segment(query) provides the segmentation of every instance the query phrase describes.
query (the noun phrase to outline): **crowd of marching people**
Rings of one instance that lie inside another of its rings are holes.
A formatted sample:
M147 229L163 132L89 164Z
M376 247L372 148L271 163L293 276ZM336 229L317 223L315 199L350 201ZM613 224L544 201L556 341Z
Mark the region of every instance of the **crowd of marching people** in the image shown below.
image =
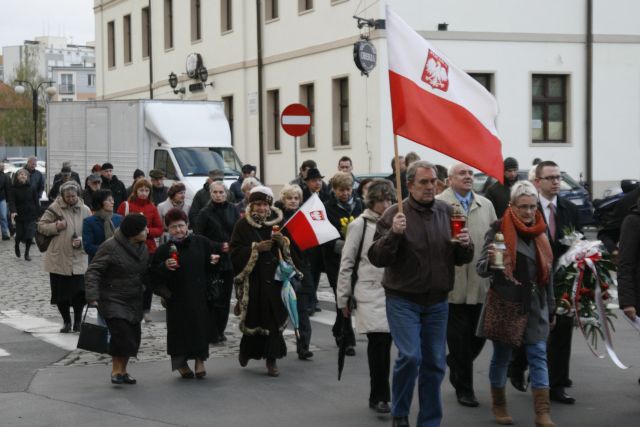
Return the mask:
M166 310L167 346L172 368L183 378L205 378L210 343L224 345L230 312L238 316L242 337L237 360L243 368L252 360L265 360L267 374L275 378L281 373L277 362L288 353L283 334L291 317L296 317L296 354L300 360L313 360L311 317L321 309L316 295L321 274L325 272L335 297L336 316L332 331L336 344L347 357L356 355L356 334L366 334L370 378L369 407L379 413L391 413L394 426L407 426L416 379L419 393L418 426L439 426L442 418L441 385L447 371L460 406L479 407L474 388L473 363L489 338L493 347L489 371L491 409L498 424L507 425L515 422L508 411L506 383L523 392L531 385L536 426L555 426L550 417L550 401L572 405L570 367L573 320L571 315L556 315L553 270L567 247L561 242L567 229L580 229L576 207L560 196L561 167L549 160L533 166L529 181L518 180L519 163L513 157L504 159L504 180L487 187L484 197L473 190L473 170L462 162L447 169L421 160L414 152L400 158L401 189L395 190L395 172L387 179L356 179L351 158L341 157L336 172L326 180L313 160L303 161L297 177L282 188L278 196L255 177L256 167L246 164L239 179L226 189L223 172L214 169L192 200L187 200L185 184L177 182L166 188L163 170L136 171L129 189L116 177L112 163L93 166L83 185L69 163L65 163L49 191L50 206L41 214L39 196L44 191L44 178L35 168L35 157L10 180L0 172L0 202L8 201L8 213L2 212L2 238L7 241L14 232L16 256L29 261L34 238L47 241L43 268L50 275L51 303L57 306L63 321L62 333L79 332L84 305L96 306L110 333L111 383L136 384L126 365L138 353L142 322L151 322L151 300L157 294ZM622 224L622 239L614 248L620 261L620 306L632 320L640 308L638 200ZM315 247L301 249L285 224L311 197L318 197L339 237ZM282 300L281 290L289 281L298 298L294 314ZM465 225L454 230L453 219L462 216ZM399 351L392 369L391 345Z

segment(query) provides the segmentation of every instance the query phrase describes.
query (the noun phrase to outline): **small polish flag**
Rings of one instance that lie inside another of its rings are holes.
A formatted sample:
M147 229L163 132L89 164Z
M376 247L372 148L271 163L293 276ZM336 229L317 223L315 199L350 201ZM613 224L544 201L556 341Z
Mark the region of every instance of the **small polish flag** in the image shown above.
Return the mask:
M315 247L340 237L338 230L329 221L324 205L317 194L313 194L287 222L282 228L286 228L300 250L304 250Z

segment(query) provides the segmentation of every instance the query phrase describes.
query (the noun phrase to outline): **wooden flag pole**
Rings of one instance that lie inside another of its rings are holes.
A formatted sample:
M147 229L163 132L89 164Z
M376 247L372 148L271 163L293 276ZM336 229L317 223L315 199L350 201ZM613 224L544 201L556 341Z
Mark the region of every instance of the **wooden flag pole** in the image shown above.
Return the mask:
M394 134L394 144L395 166L395 170L396 192L396 196L398 204L398 212L403 213L402 193L401 184L401 177L399 156L398 151L398 147L397 136L398 135Z

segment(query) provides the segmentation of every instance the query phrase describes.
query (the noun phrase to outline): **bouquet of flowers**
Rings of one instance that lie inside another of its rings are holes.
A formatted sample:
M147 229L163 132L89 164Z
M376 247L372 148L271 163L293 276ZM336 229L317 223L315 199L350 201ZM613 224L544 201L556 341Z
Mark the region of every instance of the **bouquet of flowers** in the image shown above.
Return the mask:
M348 216L350 217L341 217L340 219L340 223L341 227L340 232L343 237L346 237L347 232L349 224L355 220L356 219L352 216Z
M591 351L598 357L602 358L605 356L597 352L598 340L603 340L608 353L612 360L621 368L626 368L619 360L613 348L611 331L615 331L612 318L618 318L607 305L607 301L611 298L609 290L616 285L610 274L615 271L615 266L608 255L602 251L602 242L584 240L582 234L572 229L564 231L565 237L560 241L569 248L559 260L554 276L554 290L557 303L556 315L569 315L576 314L576 322L583 334Z

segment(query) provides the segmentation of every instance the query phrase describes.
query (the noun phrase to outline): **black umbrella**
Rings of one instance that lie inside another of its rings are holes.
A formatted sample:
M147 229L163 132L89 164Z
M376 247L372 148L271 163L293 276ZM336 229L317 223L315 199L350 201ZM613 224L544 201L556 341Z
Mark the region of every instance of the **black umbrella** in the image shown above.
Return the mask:
M348 331L348 327L351 321L350 317L346 317L345 318L343 314L343 318L341 334L338 339L339 343L338 362L338 380L340 382L346 356L346 351L349 346L349 341L347 338Z

